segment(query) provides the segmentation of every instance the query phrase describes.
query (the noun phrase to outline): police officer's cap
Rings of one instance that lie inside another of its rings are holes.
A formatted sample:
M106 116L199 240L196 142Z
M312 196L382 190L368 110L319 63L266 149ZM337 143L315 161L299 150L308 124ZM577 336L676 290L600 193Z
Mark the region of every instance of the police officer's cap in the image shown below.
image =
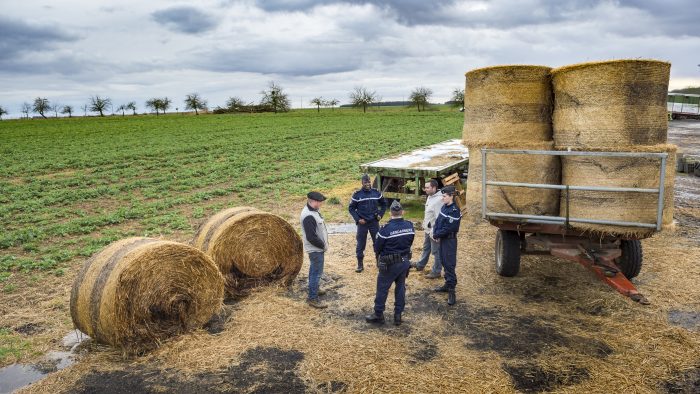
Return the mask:
M307 194L307 198L313 200L318 201L322 201L326 200L326 197L319 192L316 191L312 191Z
M456 193L456 190L454 186L446 186L441 189L441 190L443 194L446 194L452 196Z
M367 173L363 174L361 179L363 183L368 182L370 182L370 177Z
M389 209L393 212L398 212L402 211L402 207L399 201L398 200L394 200L391 205Z

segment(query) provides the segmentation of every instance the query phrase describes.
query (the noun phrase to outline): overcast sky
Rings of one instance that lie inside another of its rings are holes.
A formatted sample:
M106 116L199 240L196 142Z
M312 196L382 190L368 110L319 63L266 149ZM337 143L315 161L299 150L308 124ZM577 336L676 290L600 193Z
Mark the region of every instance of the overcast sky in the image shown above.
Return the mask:
M464 73L473 68L502 64L540 64L554 67L585 61L630 58L653 58L672 62L671 88L700 86L700 5L699 0L636 0L614 1L497 0L485 1L435 0L358 0L336 1L293 0L163 1L0 0L0 104L18 117L22 102L31 102L37 96L79 108L94 94L110 97L116 106L135 99L141 113L147 98L164 95L173 99L173 107L184 108L182 100L187 93L199 92L211 106L223 105L227 97L237 96L249 101L260 101L259 93L272 79L282 85L296 107L309 107L312 97L338 98L344 104L352 87L362 85L374 90L385 100L402 100L418 85L432 88L435 102L448 100L451 90L464 85Z

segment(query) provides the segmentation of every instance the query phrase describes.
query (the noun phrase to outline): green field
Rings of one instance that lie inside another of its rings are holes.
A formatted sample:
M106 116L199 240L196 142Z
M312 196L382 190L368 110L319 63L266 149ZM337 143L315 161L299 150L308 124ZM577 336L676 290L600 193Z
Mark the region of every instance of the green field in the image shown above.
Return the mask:
M195 224L218 209L235 204L248 204L278 212L288 199L303 196L310 189L328 190L357 179L361 162L459 136L463 119L461 113L449 110L424 112L397 109L363 114L356 110L314 111L310 110L279 114L185 116L181 115L0 121L0 191L0 283L5 293L14 291L13 279L25 272L43 272L62 276L77 258L89 256L110 242L128 236L162 236L176 231L193 234Z

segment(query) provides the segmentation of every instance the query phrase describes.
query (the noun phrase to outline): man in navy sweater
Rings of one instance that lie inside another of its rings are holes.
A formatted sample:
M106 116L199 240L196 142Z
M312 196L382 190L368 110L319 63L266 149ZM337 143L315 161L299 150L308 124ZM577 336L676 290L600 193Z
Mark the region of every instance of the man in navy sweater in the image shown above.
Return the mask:
M368 174L362 175L362 188L353 193L349 207L349 211L357 225L357 232L356 236L357 244L356 249L357 265L356 272L362 272L364 268L363 263L364 255L364 251L366 247L367 235L369 231L374 246L376 235L379 229L379 222L386 210L386 202L383 197L381 192L371 187L371 182Z
M401 317L405 304L405 283L410 267L410 261L411 248L415 234L413 224L403 219L403 211L401 205L398 201L394 201L391 206L391 220L379 230L374 247L375 252L378 256L378 271L376 296L374 303L374 313L366 317L366 322L382 324L385 322L384 315L385 305L390 287L395 283L394 325L401 325Z

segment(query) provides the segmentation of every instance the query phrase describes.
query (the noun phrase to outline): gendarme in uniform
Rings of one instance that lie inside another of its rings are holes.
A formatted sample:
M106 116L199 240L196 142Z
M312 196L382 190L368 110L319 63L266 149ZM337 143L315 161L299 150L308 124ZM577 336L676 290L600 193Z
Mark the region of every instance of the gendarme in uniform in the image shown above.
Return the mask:
M362 272L364 268L363 263L364 255L364 251L366 247L367 233L369 232L374 246L376 235L379 229L379 221L385 213L386 207L386 202L383 197L381 192L376 189L372 188L369 175L365 174L362 177L362 188L354 192L351 198L348 210L357 225L356 241L357 241L356 249L357 265L356 272Z
M440 244L440 257L445 273L445 282L443 286L435 289L436 292L448 292L448 304L453 305L456 301L455 289L457 282L456 272L457 234L459 230L462 215L458 207L454 202L454 198L456 191L453 186L447 186L442 189L443 197L445 204L441 209L439 214L436 220L432 235Z

